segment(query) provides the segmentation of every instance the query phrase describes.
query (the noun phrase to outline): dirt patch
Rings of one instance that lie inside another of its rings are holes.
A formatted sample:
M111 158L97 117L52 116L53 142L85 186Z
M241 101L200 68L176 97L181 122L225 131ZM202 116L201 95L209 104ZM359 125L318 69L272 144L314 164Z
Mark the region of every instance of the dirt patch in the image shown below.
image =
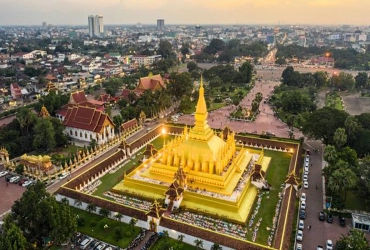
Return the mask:
M358 115L362 113L370 113L370 98L368 97L360 97L357 95L351 95L347 96L342 96L345 108L345 111L351 115Z

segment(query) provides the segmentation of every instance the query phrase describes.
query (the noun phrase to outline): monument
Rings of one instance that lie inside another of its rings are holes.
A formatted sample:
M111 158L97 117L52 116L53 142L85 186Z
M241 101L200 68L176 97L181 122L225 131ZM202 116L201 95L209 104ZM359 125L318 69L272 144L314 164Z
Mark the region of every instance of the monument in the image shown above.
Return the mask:
M112 191L156 200L164 199L169 211L184 205L189 209L212 215L220 216L239 223L244 223L248 217L252 205L256 197L258 188L253 185L251 175L256 162L261 170L266 171L270 162L270 158L264 156L263 151L251 150L236 145L234 132L222 133L218 134L209 127L207 120L208 114L204 94L203 80L201 79L199 91L199 97L196 108L194 126L190 129L185 127L182 134L164 143L163 148L144 161L135 171L125 176L124 180L114 187Z

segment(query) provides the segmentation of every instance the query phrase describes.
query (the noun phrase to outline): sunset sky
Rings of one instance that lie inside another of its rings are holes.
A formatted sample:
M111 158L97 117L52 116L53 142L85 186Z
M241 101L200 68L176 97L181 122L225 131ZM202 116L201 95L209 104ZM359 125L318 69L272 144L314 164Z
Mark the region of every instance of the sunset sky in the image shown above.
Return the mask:
M370 25L370 0L102 0L98 1L94 0L0 0L0 25L40 25L44 21L51 24L62 25L60 24L87 25L87 16L91 14L103 14L105 24L133 24L139 22L146 24L156 24L156 19L165 19L165 24L284 24L347 24Z

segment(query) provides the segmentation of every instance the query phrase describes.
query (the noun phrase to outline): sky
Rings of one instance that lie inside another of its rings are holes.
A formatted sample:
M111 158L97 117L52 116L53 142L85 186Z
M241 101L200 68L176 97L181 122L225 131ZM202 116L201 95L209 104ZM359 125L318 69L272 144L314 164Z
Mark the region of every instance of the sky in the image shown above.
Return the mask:
M39 25L43 22L56 25L87 25L87 15L103 14L105 24L134 24L139 22L143 24L156 24L156 19L164 19L166 24L264 24L277 25L320 24L324 25L335 24L370 25L370 16L368 12L370 8L370 0L98 0L0 0L0 25Z

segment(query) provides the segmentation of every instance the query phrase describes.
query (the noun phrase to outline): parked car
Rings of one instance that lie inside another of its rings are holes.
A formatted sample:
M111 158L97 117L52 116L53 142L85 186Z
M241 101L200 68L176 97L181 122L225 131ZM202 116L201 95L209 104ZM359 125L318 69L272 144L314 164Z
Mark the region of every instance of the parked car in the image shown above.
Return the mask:
M299 218L301 219L305 219L306 218L306 214L305 210L301 209L299 214Z
M13 181L12 183L16 184L20 183L18 182L22 179L19 175L18 178Z
M297 235L296 237L297 241L302 241L303 239L303 231L302 230L298 230Z
M303 230L304 228L304 221L303 220L299 220L298 227L298 229Z
M301 201L306 201L306 193L302 193L301 196Z
M345 224L345 218L343 216L339 216L339 220L340 226L343 226L344 228Z
M325 213L321 211L320 213L319 211L319 216L318 216L320 221L324 221L325 219Z
M106 244L102 243L95 248L97 250L101 250L105 248L106 246Z
M15 177L13 176L15 175L7 175L5 178L7 182L9 182L11 178Z
M19 181L18 183L20 186L23 185L24 181L25 182L29 180L26 178L24 178L20 180Z
M0 173L0 177L3 177L8 174L8 171L1 171Z
M326 243L326 250L332 250L333 248L333 244L332 240L328 239Z
M333 218L331 214L328 214L327 217L327 221L328 223L332 223L333 222Z
M307 180L306 182L305 180L303 185L305 189L308 189L309 186Z
M22 187L27 187L33 183L31 180L28 180L22 184Z
M302 201L300 207L301 209L306 210L306 202L304 201Z
M10 183L14 183L14 182L19 180L21 178L18 176L13 176L9 181Z
M302 244L298 244L300 243L296 244L296 250L302 250L303 248L302 249Z
M303 179L303 181L308 182L308 175L306 174L304 174Z

